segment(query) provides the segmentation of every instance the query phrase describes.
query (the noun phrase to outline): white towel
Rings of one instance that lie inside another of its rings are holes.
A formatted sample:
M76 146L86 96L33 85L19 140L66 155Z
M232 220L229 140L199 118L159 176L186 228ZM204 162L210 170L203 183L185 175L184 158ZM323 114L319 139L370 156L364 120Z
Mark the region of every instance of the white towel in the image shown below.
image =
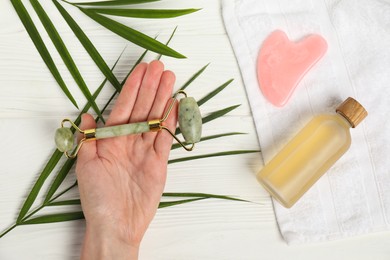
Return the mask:
M315 115L322 113L331 113L340 102L350 96L358 100L368 111L369 115L357 128L351 129L352 137L352 147L291 209L286 209L274 200L274 209L281 233L288 244L324 241L377 231L389 230L390 226L390 80L390 2L382 0L222 0L223 16L226 28L239 64L250 103L265 164ZM310 70L299 84L286 106L282 108L275 107L266 100L259 89L256 74L256 62L259 49L265 38L276 29L284 30L291 40L298 40L312 33L321 34L328 42L328 50L324 57Z

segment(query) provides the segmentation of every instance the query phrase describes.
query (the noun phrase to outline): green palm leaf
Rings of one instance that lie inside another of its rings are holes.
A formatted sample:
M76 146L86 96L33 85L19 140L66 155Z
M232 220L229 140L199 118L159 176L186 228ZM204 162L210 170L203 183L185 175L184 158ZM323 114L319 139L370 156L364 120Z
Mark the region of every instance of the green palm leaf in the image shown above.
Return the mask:
M170 164L187 161L213 157L217 157L230 155L234 155L250 153L256 153L261 151L259 150L236 150L234 151L229 151L213 153L209 154L205 154L194 156L183 157L183 158L172 159L168 161L168 164Z
M55 150L55 151L49 160L45 167L40 174L38 178L30 192L23 205L17 218L17 223L20 223L31 207L35 200L45 181L57 164L61 157L62 157L63 153L57 150Z
M246 133L235 132L231 132L229 133L218 134L216 135L206 136L201 138L200 142L204 142L205 141L219 138L228 136L244 134ZM177 149L183 147L178 143L176 143L172 145L171 150ZM184 144L188 145L188 144L184 142Z
M125 17L144 18L155 19L170 18L186 15L201 10L199 9L128 9L108 8L88 8L88 10L94 12L102 14Z
M167 46L144 34L138 31L133 29L113 20L106 17L98 14L94 12L88 11L87 9L79 8L85 14L95 21L108 29L113 32L127 40L139 46L157 53L177 58L186 58L186 57Z
M48 203L47 206L59 206L76 205L81 205L81 203L80 199L76 199L72 200L67 200L55 202Z
M206 96L201 99L197 101L197 103L200 107L202 105L212 98L228 86L234 79L231 79L229 80L220 86L210 93L206 95Z
M171 34L169 38L165 44L166 45L168 45L172 39L177 29L177 25ZM163 55L161 54L159 54L157 58L157 60L160 60Z
M82 211L78 211L80 212L63 213L46 215L30 219L22 222L21 225L39 224L50 223L60 222L84 219L84 215Z
M166 197L191 197L210 198L214 198L219 199L230 200L239 201L248 202L248 201L231 197L222 195L218 195L202 193L174 193L166 192L161 196Z
M185 89L196 79L202 74L209 65L211 63L209 63L204 66L198 71L187 81L186 81L180 89L180 90L184 90Z
M74 33L80 42L93 60L103 74L115 88L117 91L121 91L121 85L108 66L100 54L84 32L82 30L75 21L57 0L53 0L53 2L62 16Z
M69 4L79 5L82 6L82 5L95 6L111 6L128 5L146 3L159 1L161 0L114 0L110 1L106 1L90 2L72 3ZM66 2L68 1L63 1Z
M78 108L78 106L75 100L69 91L56 66L49 52L32 20L26 9L21 1L22 0L11 0L12 5L13 4L14 8L23 24L26 30L43 60L53 76L62 90L71 102Z
M74 164L76 160L74 159L68 159L64 164L60 171L58 173L56 177L50 187L45 198L44 203L47 203L52 197L62 183L65 178L68 174L70 170Z
M94 110L104 123L103 117L100 111L92 97L92 95L89 90L86 84L68 50L53 24L48 16L38 1L39 0L29 0L32 5L53 43L65 64L75 81L84 95L91 104Z
M201 197L203 198L196 198L190 199L180 200L165 202L160 202L158 208L164 208L174 206L181 204L183 204L193 202L195 201L207 199L206 197Z
M69 186L60 192L47 202L42 204L43 207L47 206L47 204L55 202L57 199L72 189L78 185L77 179L73 184ZM29 217L34 214L30 214L23 219L25 219L29 218Z
M222 116L239 107L241 105L234 105L211 113L207 116L202 118L202 124L204 124L218 118Z

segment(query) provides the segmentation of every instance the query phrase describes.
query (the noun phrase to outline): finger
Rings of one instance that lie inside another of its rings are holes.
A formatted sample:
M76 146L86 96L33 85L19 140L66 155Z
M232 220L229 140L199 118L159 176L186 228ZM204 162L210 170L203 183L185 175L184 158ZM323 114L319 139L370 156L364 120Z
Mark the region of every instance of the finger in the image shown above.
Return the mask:
M125 83L121 92L117 99L110 115L106 123L107 126L111 125L115 125L128 123L129 119L135 103L137 96L148 66L146 63L139 63L133 71L129 76Z
M171 98L173 87L175 80L175 76L173 72L169 71L164 71L161 77L160 84L157 90L156 96L149 114L148 116L148 120L159 119L163 118L164 110L168 100L171 102ZM148 142L152 145L156 137L156 133L145 133L142 135L144 142Z
M154 61L149 64L144 77L139 91L135 103L134 108L131 114L130 119L131 122L140 122L146 120L153 104L160 81L164 68L163 62L158 61Z
M154 148L157 154L161 156L164 160L168 160L170 149L172 145L173 138L166 130L162 130L157 133L157 136L154 143ZM177 122L178 106L177 102L176 102L169 116L165 122L164 121L164 126L168 128L172 133L175 133ZM166 104L166 110L170 104L169 100Z
M86 162L96 157L97 153L96 142L95 140L91 141L84 142L80 149L78 153L78 161L81 162ZM89 114L83 114L81 118L81 120L80 129L83 130L96 128L96 124L94 118ZM79 143L82 137L80 133L78 136L78 141Z
M156 119L160 119L162 118L167 101L171 99L173 88L175 81L175 75L173 72L169 71L164 71L161 77L160 84L158 87L155 99L149 114L148 116L148 120Z

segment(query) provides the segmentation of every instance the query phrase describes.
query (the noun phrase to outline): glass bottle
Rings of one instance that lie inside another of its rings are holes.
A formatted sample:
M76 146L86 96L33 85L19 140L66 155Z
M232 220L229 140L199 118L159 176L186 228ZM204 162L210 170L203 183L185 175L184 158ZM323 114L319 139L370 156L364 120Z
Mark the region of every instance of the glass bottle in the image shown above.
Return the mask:
M329 115L325 114L314 117L285 147L258 173L257 177L259 181L270 194L285 207L289 208L294 205L297 201L349 148L351 143L350 127L354 128L367 116L367 112L362 105L358 103L355 99L349 97L337 107L336 113Z

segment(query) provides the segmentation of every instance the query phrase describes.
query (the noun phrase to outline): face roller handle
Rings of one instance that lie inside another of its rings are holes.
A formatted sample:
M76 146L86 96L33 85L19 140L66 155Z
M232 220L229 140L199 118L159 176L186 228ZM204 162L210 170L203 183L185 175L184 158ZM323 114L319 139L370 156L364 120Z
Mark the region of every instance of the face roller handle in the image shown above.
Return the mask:
M194 98L188 97L184 91L179 91L172 97L172 101L167 111L162 119L151 120L146 122L133 123L94 129L80 130L70 119L64 119L61 124L61 128L57 128L55 135L55 141L57 148L69 158L75 158L82 145L85 141L102 139L133 134L137 134L152 131L156 132L163 129L169 132L182 147L188 151L190 151L194 148L194 144L200 141L201 137L202 124L202 120L198 105ZM192 145L188 147L184 144L166 127L162 124L168 117L173 108L174 104L178 101L176 98L178 94L182 94L186 96L180 100L179 107L179 126L186 143ZM84 135L83 139L79 143L72 154L68 153L74 148L74 137L71 128L64 127L65 122L69 122L73 128Z

